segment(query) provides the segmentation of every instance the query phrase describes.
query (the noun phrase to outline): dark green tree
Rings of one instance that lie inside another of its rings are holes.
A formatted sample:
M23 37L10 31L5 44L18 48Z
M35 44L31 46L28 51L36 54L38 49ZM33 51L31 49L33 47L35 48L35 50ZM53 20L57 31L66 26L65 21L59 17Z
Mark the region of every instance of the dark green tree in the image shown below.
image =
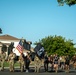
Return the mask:
M57 1L61 7L62 6L65 4L70 5L68 6L75 5L76 4L76 0L57 0Z
M49 36L44 38L40 40L38 41L40 42L36 42L33 44L37 45L35 44L40 43L45 47L43 48L47 51L48 55L57 53L59 55L68 55L73 56L75 53L74 42L73 44L72 40L67 40L61 36L55 36L57 35L53 36Z

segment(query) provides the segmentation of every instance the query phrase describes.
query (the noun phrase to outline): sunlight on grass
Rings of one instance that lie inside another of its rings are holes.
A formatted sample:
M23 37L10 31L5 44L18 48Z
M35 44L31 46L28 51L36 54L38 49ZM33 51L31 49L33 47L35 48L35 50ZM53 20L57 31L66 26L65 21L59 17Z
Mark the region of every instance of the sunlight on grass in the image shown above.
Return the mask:
M9 67L9 62L5 61L4 65L5 67ZM16 67L20 66L18 62L17 62L13 65Z

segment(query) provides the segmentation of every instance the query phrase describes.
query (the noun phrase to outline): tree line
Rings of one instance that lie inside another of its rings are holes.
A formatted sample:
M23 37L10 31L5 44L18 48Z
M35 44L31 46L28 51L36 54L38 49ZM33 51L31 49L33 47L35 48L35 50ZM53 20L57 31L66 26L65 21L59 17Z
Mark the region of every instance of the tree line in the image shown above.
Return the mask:
M41 43L43 46L45 50L48 54L49 55L54 54L58 53L57 54L62 56L63 55L68 55L72 57L74 54L75 56L76 50L75 46L74 48L75 44L74 45L73 40L69 40L71 39L67 40L64 38L65 37L55 35L53 36L49 35L51 36L48 36L44 38L43 38L37 42L37 41L33 44L36 45L39 43Z
M71 6L76 4L76 0L57 0L57 1L61 7L62 6L65 4Z

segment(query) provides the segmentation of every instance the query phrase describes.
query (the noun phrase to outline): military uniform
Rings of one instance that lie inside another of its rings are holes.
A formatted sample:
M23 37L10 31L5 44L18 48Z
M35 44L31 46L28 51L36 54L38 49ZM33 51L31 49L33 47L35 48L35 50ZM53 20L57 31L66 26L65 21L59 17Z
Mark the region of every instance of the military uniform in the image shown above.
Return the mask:
M35 72L39 72L40 71L41 63L42 65L40 58L39 60L38 56L35 56L34 63L35 61Z
M6 56L6 53L5 52L1 52L0 55L0 64L2 72L4 69L4 64Z
M12 52L9 54L8 60L9 62L9 70L12 72L14 72L14 66L15 60L14 60L16 56L16 54Z
M24 70L24 58L22 53L19 57L19 60L21 72L25 71Z

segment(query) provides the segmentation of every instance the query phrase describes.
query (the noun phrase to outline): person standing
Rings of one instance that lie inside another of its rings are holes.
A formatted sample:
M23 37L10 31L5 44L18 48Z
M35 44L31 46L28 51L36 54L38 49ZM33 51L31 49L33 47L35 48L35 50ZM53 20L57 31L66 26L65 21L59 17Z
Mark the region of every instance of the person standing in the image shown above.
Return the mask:
M40 68L42 63L38 56L36 54L35 57L34 61L35 65L35 72L38 72L36 73L40 72Z
M61 56L59 57L60 67L63 71L65 67L65 57L63 56Z
M16 54L11 51L11 52L8 57L9 67L10 72L14 72L14 66Z
M24 70L24 56L22 52L20 56L19 55L19 60L21 72L25 71Z
M27 51L27 54L25 58L25 66L26 72L29 72L29 67L31 59L30 60L30 55Z
M5 70L4 69L4 64L6 56L6 53L3 51L1 51L0 55L0 59L1 71Z
M48 60L50 64L51 71L53 71L53 55L50 55L48 58Z
M74 55L71 60L73 62L73 66L75 70L76 68L76 55Z
M48 70L48 62L49 64L48 57L47 53L46 51L44 58L44 68L46 73Z
M54 61L53 59L54 64L54 68L56 73L58 72L58 70L59 58L57 54L54 56Z
M68 55L65 57L65 71L68 72L69 72L69 69L70 59Z

